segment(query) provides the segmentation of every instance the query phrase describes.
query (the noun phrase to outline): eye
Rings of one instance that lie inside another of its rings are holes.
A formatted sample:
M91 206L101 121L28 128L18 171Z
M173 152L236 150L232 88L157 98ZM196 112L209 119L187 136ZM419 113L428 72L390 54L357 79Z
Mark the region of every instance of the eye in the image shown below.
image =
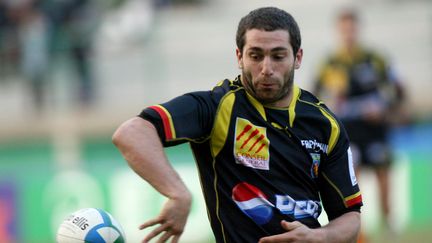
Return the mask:
M280 53L276 54L274 54L273 57L274 60L276 60L280 61L284 59L285 57L286 59L286 54Z
M251 59L255 61L260 60L262 57L263 56L259 54L254 52L250 52L252 53L249 53L250 60Z

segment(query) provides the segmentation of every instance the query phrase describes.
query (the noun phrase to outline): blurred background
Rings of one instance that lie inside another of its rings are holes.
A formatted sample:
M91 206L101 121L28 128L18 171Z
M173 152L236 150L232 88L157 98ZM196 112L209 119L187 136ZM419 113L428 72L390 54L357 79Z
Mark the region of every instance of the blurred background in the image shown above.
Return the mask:
M146 234L137 229L139 224L156 215L164 199L132 172L111 142L111 135L122 122L139 113L144 107L162 102L189 91L210 89L221 79L235 77L238 73L235 54L235 33L239 19L255 8L265 6L278 6L291 13L299 23L303 40L304 57L301 69L296 72L296 83L303 88L310 89L319 64L335 44L334 16L341 7L354 6L360 11L363 41L377 49L391 60L406 89L408 121L392 129L391 142L396 158L392 171L391 197L393 236L382 234L375 179L368 171L361 175L360 182L365 204L363 211L363 228L372 242L430 242L432 221L432 164L430 160L432 143L432 0L294 0L286 1L172 0L0 0L0 242L53 242L59 224L69 214L83 207L101 207L112 213L124 227L129 242L137 242ZM166 149L169 157L194 195L193 209L181 242L214 242L208 221L193 158L187 145ZM320 220L327 221L323 215Z

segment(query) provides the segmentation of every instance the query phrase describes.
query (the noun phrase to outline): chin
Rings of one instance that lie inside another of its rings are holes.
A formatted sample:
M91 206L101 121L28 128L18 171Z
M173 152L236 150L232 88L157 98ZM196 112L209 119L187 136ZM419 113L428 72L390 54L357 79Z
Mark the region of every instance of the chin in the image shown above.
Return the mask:
M259 97L256 99L262 103L262 104L266 105L270 105L278 101L272 96L273 97Z

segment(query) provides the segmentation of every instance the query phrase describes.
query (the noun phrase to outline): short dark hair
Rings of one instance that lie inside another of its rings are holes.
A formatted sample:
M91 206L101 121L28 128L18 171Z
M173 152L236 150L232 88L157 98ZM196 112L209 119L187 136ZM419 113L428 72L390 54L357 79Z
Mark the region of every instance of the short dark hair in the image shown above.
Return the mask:
M340 10L337 16L337 20L339 21L343 21L347 20L351 21L355 23L359 22L359 18L358 14L356 10L352 8L345 8Z
M301 45L301 37L299 28L297 23L291 15L285 11L275 7L266 7L262 8L259 8L252 11L247 15L242 18L239 23L236 36L236 42L237 46L242 53L245 42L245 32L251 29L256 29L268 31L283 30L287 30L289 34L290 42L295 56L299 49Z

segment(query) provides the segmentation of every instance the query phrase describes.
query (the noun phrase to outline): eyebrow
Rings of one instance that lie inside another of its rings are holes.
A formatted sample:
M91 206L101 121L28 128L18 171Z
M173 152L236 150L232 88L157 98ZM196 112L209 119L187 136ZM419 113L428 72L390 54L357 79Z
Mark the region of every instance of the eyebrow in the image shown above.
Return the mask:
M284 51L288 51L288 48L284 47L276 47L270 50L272 52ZM252 47L247 49L249 50L247 51L253 51L262 52L263 50L262 48L256 47Z

